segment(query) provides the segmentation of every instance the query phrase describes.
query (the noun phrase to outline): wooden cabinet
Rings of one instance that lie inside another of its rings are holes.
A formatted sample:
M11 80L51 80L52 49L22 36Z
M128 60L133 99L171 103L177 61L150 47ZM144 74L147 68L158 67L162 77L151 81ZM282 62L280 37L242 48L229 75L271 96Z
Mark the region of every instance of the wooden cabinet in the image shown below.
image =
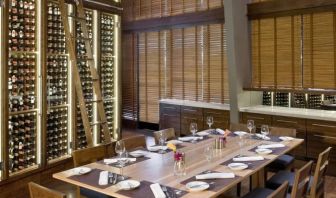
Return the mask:
M181 108L179 105L165 104L161 103L160 106L160 129L173 128L175 129L175 132L177 136L180 136L181 128Z
M204 123L203 125L206 130L208 128L207 119L208 116L212 116L214 121L212 128L219 128L224 129L229 128L230 122L230 115L229 111L213 109L204 109L203 112L203 117Z
M247 123L247 120L254 120L254 123L257 128L260 128L260 126L265 124L267 125L271 125L272 121L272 117L273 116L264 114L248 113L243 113L242 116L242 121L243 123Z
M278 127L291 128L295 128L296 130L296 137L300 138L305 140L305 142L298 147L294 152L295 156L302 158L306 157L306 146L307 141L306 132L306 121L305 119L289 117L277 116L273 116L272 119L272 126Z
M196 122L198 127L198 131L200 131L204 129L203 124L203 108L185 106L181 106L181 135L188 135L191 133L190 130L190 123L195 122Z
M307 156L310 158L317 159L319 154L320 153L324 150L329 147L333 147L330 157L330 164L328 169L328 173L335 176L336 174L336 150L335 152L336 146L336 122L323 121L317 120L307 120Z

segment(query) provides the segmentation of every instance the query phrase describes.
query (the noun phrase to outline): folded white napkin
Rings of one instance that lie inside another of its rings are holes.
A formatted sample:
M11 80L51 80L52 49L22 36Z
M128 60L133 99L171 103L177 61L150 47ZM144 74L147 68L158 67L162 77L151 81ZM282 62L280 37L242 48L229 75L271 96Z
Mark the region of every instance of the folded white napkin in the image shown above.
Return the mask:
M108 183L108 171L101 171L99 176L99 180L98 184L101 185L107 185Z
M183 142L179 140L170 140L165 143L170 143L176 145L184 143Z
M261 134L256 134L257 137L264 140L271 140L271 138L267 136L265 136Z
M147 152L142 150L136 150L128 153L134 157L138 157L143 156L147 154Z
M280 143L279 144L275 144L261 145L257 147L260 149L265 149L276 148L280 148L285 147L285 145Z
M155 184L151 184L150 187L153 193L155 198L166 198L166 196L162 190L160 184L156 183Z
M282 136L278 138L283 141L291 141L295 139L292 137L286 136Z
M200 131L202 132L198 132L197 135L200 136L208 136L209 134L209 133L205 131Z
M248 135L247 134L247 132L241 131L235 131L234 134L238 136Z
M114 158L112 159L104 159L104 163L107 164L117 163L119 159L120 160L128 159L129 162L135 162L136 160L136 158Z
M197 140L201 140L204 138L202 137L179 137L178 140L183 141L188 141Z
M149 149L147 150L154 152L161 150L166 150L169 148L166 146L151 146L146 148Z
M257 161L264 160L264 157L260 156L250 156L246 157L237 157L233 158L233 161L238 162L254 161Z
M225 135L225 131L219 128L217 128L216 131L217 132L223 135Z
M198 180L207 179L220 179L233 178L235 177L234 173L208 173L206 174L196 175L196 179Z

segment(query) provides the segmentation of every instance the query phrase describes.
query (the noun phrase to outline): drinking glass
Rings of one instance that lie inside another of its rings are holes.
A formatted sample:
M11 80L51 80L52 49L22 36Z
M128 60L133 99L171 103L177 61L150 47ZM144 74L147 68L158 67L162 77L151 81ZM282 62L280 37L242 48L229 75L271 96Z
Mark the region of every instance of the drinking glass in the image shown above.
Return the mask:
M243 155L243 148L245 144L245 136L246 135L242 134L240 135L239 136L239 146L240 152L239 156L242 157Z
M120 156L126 151L124 141L122 140L120 140L116 142L115 148L115 152Z
M208 116L207 119L207 123L209 127L210 130L211 128L211 127L213 124L214 123L213 118L212 116Z
M214 153L213 152L213 146L209 146L204 149L204 154L206 158L207 162L209 162L210 163L213 158Z
M166 142L167 138L166 134L162 132L160 132L159 135L159 144L160 146L164 146ZM164 154L166 152L162 149L160 149L158 153L160 154Z
M248 120L247 123L247 128L249 129L250 135L252 135L252 131L254 127L254 120Z
M129 161L128 157L128 153L129 152L125 151L120 155L119 156L118 162L120 169L120 180L125 180L125 177L123 175L123 167L125 167L125 166Z
M193 122L190 124L190 131L194 137L195 137L197 130L197 123ZM192 143L196 143L197 142L194 138L191 142Z
M264 139L269 133L269 129L268 125L262 125L261 128L261 133L263 136Z

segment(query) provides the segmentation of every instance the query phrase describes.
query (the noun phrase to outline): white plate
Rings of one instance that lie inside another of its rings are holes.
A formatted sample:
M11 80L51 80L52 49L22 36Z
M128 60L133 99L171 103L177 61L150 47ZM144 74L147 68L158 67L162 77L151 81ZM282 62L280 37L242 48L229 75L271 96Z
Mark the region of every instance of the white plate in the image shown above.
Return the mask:
M295 139L292 137L287 136L283 136L278 138L283 141L291 141Z
M203 191L209 188L211 186L208 183L200 181L193 181L191 182L190 182L186 184L186 188L191 192L198 192Z
M241 131L235 131L234 134L238 136L242 136L247 135L247 132Z
M200 136L208 136L210 134L208 132L204 131L200 132L198 132L197 135Z
M249 165L242 163L231 163L227 165L229 166L228 167L232 170L243 170L249 167L247 166Z
M263 148L259 149L261 148L257 149L256 148L255 152L261 155L266 155L272 153L272 150L270 149L265 149Z
M176 145L182 144L183 142L184 141L176 140L170 140L166 142L167 144L170 143Z
M134 157L136 158L141 157L145 155L145 152L141 150L137 150L137 151L130 152L129 154Z
M136 188L140 186L140 182L135 180L123 180L125 181L121 181L117 184L117 188L123 190L131 190Z
M87 167L78 167L73 169L73 173L76 175L83 175L88 173L91 172L92 169Z

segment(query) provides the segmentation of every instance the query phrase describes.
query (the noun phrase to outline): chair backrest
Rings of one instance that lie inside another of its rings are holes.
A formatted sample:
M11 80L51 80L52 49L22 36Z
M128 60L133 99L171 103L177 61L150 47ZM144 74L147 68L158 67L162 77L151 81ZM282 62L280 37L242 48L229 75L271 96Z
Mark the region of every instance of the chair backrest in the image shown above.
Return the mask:
M107 144L106 145L106 157L111 157L116 156L115 147L116 142L112 142Z
M159 135L160 133L164 133L166 135L167 139L167 140L171 140L176 138L175 132L174 128L167 128L169 129L165 129L158 131L157 131L153 133L155 141L155 144L158 144L159 142Z
M30 182L28 185L29 190L30 194L30 198L66 198L66 195L64 194L50 189L39 185L33 182Z
M329 161L330 152L332 148L333 147L329 147L321 153L319 155L316 166L314 174L313 180L310 191L310 198L314 198L319 196L316 196L320 193L323 193L324 179L328 167Z
M247 128L247 124L239 123L230 123L230 130L231 132L238 131L242 131L249 132L249 129ZM255 128L252 130L255 131Z
M138 135L134 136L123 139L125 146L126 150L131 150L133 149L143 147L141 148L146 148L146 137L143 135Z
M296 137L296 129L291 128L275 127L270 127L270 133L271 135L282 136Z
M306 197L310 180L310 176L312 167L313 161L310 161L300 169L296 171L294 181L292 190L291 194L291 198L299 198Z
M102 144L94 147L86 148L74 151L72 153L74 165L76 167L91 163L100 160L104 159L107 155L106 150L106 145Z
M287 196L288 187L289 183L287 180L286 182L285 182L273 192L268 196L266 197L269 198L286 198Z

